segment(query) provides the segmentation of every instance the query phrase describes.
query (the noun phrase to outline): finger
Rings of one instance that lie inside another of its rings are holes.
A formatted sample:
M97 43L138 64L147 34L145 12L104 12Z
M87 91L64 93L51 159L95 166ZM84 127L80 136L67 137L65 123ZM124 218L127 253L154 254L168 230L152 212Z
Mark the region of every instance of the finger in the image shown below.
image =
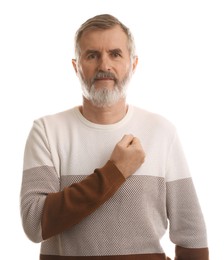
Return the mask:
M128 146L132 143L134 136L131 134L127 134L129 135L124 135L120 141L119 143L121 144L119 145Z
M139 139L137 137L133 137L132 141L131 142L132 145L136 145L140 143Z

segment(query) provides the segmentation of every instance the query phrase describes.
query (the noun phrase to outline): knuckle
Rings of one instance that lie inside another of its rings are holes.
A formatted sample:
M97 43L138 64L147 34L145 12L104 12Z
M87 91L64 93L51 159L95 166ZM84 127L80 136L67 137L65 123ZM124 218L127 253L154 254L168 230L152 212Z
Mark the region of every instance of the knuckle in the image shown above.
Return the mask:
M118 143L116 146L117 148L122 149L123 147L122 143Z

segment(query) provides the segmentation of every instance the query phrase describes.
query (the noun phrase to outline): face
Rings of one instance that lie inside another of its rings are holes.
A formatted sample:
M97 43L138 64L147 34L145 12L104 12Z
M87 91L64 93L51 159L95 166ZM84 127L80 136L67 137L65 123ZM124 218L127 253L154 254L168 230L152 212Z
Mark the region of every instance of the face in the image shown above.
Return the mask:
M110 106L114 104L126 96L126 88L133 72L137 64L137 58L133 59L130 58L130 54L128 48L128 40L126 35L118 25L108 30L97 30L84 32L79 42L80 50L80 54L77 61L73 60L73 65L81 82L84 97L92 102L94 105L99 107Z

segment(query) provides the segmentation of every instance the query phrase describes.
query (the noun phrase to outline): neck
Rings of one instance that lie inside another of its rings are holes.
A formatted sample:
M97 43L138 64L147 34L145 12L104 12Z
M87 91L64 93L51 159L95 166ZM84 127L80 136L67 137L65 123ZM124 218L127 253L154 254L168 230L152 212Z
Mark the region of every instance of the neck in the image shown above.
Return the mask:
M99 124L113 124L119 121L126 115L127 111L127 105L125 99L121 99L115 104L111 106L107 107L98 107L94 106L91 102L84 98L83 99L83 104L80 108L80 110L83 116L88 120L94 123Z

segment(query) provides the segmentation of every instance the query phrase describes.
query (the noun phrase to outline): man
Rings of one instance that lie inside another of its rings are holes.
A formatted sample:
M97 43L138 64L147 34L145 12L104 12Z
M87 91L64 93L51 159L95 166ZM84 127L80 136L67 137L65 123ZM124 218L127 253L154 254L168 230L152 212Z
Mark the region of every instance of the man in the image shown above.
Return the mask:
M128 28L111 15L98 15L86 21L77 32L75 42L75 58L72 63L81 83L83 95L83 105L69 110L36 120L28 138L25 150L23 179L21 193L21 213L25 232L32 241L41 243L40 259L45 260L74 259L98 259L123 260L138 259L163 260L167 258L160 244L160 240L166 231L169 221L171 241L176 244L176 260L187 259L204 260L208 259L205 225L190 174L174 126L163 117L126 104L126 92L129 81L137 65L138 60L135 51L133 38Z

